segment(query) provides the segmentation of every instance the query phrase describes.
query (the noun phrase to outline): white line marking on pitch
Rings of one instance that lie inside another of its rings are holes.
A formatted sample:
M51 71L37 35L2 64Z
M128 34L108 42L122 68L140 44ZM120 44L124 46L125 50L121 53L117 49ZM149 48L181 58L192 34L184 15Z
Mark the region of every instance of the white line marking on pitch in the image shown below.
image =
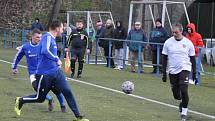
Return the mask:
M131 94L128 94L128 96L129 96L140 99L144 100L158 104L169 107L178 109L178 106L173 105L162 102L155 100L140 96ZM74 81L77 82L88 85L103 89L113 92L114 92L126 95L124 92L117 90L105 87L99 85L86 82L79 80L68 78L69 79ZM187 110L190 112L194 114L200 115L210 118L215 119L215 116L206 114L199 112L191 110ZM3 60L0 59L0 61L5 63L12 64L11 62ZM27 68L26 66L22 65L17 65L20 67Z

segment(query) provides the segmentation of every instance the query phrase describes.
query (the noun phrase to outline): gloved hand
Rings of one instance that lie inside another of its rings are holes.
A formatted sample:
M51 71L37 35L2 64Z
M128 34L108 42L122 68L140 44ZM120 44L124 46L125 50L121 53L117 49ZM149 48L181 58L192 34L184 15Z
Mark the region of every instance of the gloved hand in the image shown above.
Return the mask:
M165 82L167 81L167 74L165 73L163 73L162 81Z

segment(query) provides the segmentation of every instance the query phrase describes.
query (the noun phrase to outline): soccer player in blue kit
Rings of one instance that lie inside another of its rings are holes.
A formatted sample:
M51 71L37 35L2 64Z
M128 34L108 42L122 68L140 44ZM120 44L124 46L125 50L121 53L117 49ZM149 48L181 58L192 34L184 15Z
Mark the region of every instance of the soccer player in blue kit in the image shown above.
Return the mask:
M21 47L17 53L13 61L12 69L13 73L13 74L17 74L18 71L17 66L19 62L20 62L24 55L25 56L26 56L27 65L28 69L28 71L30 78L31 84L34 90L37 91L37 85L35 77L36 72L37 68L38 61L39 45L40 40L42 35L41 31L37 29L34 29L32 32L32 37L31 41L28 42L21 46ZM61 111L64 112L65 112L66 108L65 107L63 94L59 91L53 88L52 90L57 97L59 101L61 107ZM52 96L51 96L47 94L46 97L49 103L47 104L49 105L48 110L51 111L53 110L53 100Z
M39 62L37 68L37 74L35 75L37 84L38 84L38 90L36 95L32 95L23 97L17 97L15 106L16 110L15 110L18 115L19 113L20 115L23 104L28 103L33 103L42 102L44 101L47 94L51 89L53 87L60 90L63 94L68 104L68 105L73 112L75 116L78 119L75 121L89 121L88 119L84 119L82 115L80 113L74 97L70 89L69 85L63 72L60 68L62 64L61 60L58 58L57 53L57 46L55 40L56 36L60 36L63 31L63 24L56 20L52 21L49 27L49 32L45 33L42 37L40 44Z

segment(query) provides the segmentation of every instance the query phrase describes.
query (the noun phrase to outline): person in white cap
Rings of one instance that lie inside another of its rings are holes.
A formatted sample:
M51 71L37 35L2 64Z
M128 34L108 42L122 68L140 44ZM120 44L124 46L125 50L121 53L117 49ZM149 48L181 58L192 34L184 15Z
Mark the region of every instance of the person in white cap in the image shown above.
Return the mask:
M130 41L128 44L130 53L131 65L131 72L136 72L135 67L135 61L138 61L138 65L139 67L140 73L143 73L143 65L142 67L143 59L143 50L145 46L145 44L139 43L140 42L146 42L147 40L144 30L142 28L141 22L135 22L135 24L134 29L130 30L129 34L128 35L127 40L131 40ZM140 49L141 53L139 58L138 60L138 54L139 46L141 47ZM139 42L131 42L133 41L139 41Z

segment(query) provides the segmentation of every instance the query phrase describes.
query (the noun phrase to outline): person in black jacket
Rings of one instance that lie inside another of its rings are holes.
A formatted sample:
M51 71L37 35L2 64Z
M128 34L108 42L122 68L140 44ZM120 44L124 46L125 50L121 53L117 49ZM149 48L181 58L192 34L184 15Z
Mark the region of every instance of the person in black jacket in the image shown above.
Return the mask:
M75 73L75 63L77 59L79 64L77 78L81 78L81 74L82 74L84 59L83 61L84 57L86 48L87 48L87 53L91 52L90 51L89 47L88 46L88 35L86 31L85 32L83 22L84 21L80 20L76 22L76 29L72 31L68 39L66 46L66 51L68 51L68 47L70 47L71 57L71 78L73 78Z
M157 43L159 43L164 44L165 42L169 37L167 32L164 28L163 26L162 28L162 23L160 18L159 18L155 21L156 23L155 22L156 26L156 27L152 29L152 31L150 33L150 42ZM153 44L151 44L152 58L152 64L157 64L157 45ZM161 62L162 58L161 60L161 54L163 46L160 46L160 62L159 64L163 63ZM156 70L157 66L155 65L153 65L153 69L152 73L156 73ZM160 70L161 72L161 68L160 66Z
M99 43L98 43L100 47L102 47L104 50L104 55L106 58L107 63L106 67L108 67L109 63L109 58L110 60L110 66L111 68L115 68L114 62L112 56L112 52L113 46L111 47L111 51L109 51L109 42L110 40L103 39L99 39ZM114 30L112 22L109 18L106 22L105 28L100 27L99 31L97 31L96 39L97 38L113 38L113 32ZM110 52L110 58L108 57L109 55ZM112 44L112 41L111 42Z
M122 68L123 70L123 58L124 52L123 45L123 41L113 41L113 44L115 48L115 55L117 59L117 61L116 65L117 65L115 69L121 70ZM127 33L124 27L123 26L121 21L116 21L116 29L115 27L114 32L113 34L115 35L113 35L115 39L126 39L127 35Z

